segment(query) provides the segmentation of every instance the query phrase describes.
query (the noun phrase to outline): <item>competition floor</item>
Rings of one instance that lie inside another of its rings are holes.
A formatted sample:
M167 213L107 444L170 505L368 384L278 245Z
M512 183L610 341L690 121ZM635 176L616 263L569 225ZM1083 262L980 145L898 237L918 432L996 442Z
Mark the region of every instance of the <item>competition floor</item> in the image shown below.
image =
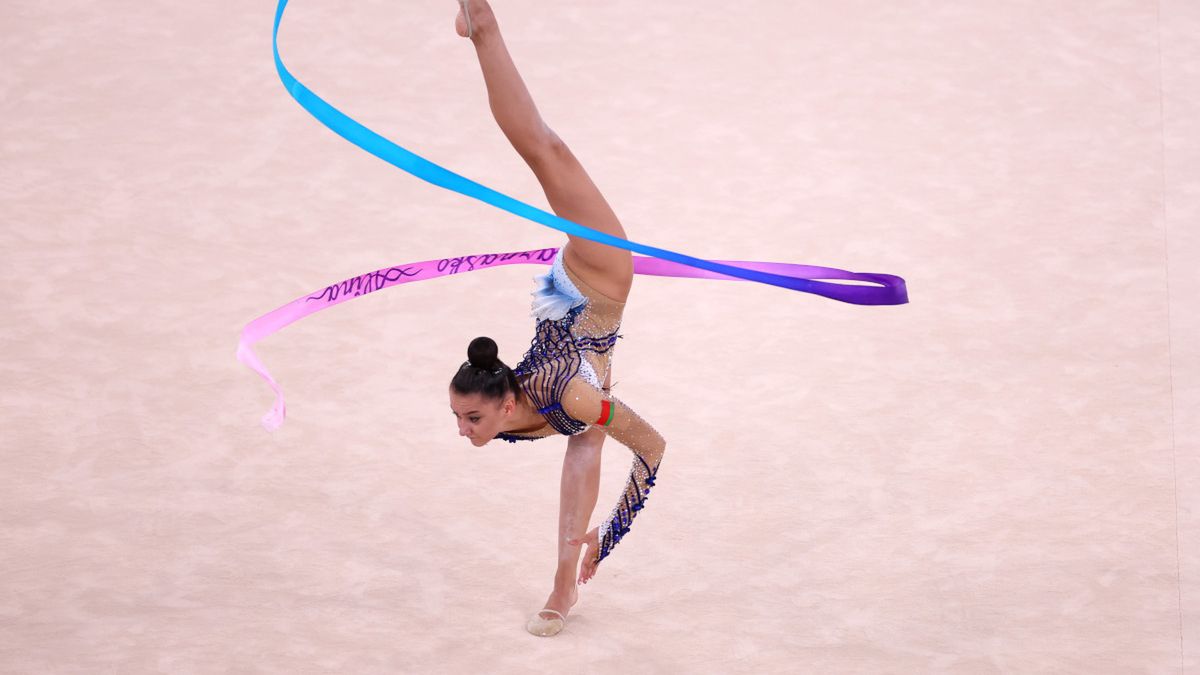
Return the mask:
M324 285L388 265L465 254L561 245L563 235L415 179L331 134L288 96L275 73L269 38L275 2L5 2L0 13L0 292L5 314L0 339L0 672L221 673L1200 673L1200 5L1190 0L1075 2L558 2L494 0L509 47L546 120L577 153L635 240L704 257L801 263L904 276L911 304L868 308L756 284L638 277L614 360L615 394L643 414L669 441L652 501L588 585L557 638L534 638L522 628L552 588L563 438L474 448L457 433L444 388L473 336L492 335L511 365L528 345L533 267L508 267L385 290L300 321L255 347L288 396L288 421L272 435L258 425L273 393L233 356L239 332L249 320ZM279 39L290 71L330 103L399 144L486 185L545 208L538 184L493 123L473 49L452 31L456 4L292 0ZM633 455L609 440L594 524L613 507Z

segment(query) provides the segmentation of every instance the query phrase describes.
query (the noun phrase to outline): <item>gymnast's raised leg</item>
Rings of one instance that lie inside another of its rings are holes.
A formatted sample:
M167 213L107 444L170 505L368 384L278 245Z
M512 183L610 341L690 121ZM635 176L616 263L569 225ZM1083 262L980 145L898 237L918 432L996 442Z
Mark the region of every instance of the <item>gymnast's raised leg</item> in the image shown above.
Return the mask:
M494 15L486 0L470 0L466 7L470 18L470 38L475 47L488 93L491 110L497 123L514 148L531 168L542 187L553 211L561 217L622 239L627 239L624 229L605 199L572 152L556 133L543 121L507 50ZM633 274L632 255L629 251L568 235L569 242L563 261L598 291L619 302L625 302L632 284ZM469 33L466 15L460 10L455 24L459 35L466 37Z

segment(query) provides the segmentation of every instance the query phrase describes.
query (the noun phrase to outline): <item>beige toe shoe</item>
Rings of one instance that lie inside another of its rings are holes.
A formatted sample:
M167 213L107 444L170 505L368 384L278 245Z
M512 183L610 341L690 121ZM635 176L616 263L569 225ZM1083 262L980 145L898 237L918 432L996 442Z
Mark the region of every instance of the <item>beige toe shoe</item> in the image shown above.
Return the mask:
M472 25L468 5L469 0L458 0L466 22L467 32L466 38L471 39L473 32Z
M526 626L526 630L533 635L545 637L553 636L562 631L566 624L566 618L560 613L555 610L549 609L542 609L528 620ZM549 619L540 616L545 613L550 613L557 616Z

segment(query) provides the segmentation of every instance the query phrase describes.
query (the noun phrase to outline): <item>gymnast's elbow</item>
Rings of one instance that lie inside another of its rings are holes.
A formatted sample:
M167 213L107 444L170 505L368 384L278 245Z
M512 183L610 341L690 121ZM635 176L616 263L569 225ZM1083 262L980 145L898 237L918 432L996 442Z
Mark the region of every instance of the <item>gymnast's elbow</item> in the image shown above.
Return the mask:
M647 453L648 457L653 460L652 464L656 464L660 462L665 453L666 445L665 439L658 433L654 431L654 440L649 446Z
M654 466L659 462L665 453L666 441L657 431L647 426L636 431L623 429L610 432L614 439L620 442L649 465Z

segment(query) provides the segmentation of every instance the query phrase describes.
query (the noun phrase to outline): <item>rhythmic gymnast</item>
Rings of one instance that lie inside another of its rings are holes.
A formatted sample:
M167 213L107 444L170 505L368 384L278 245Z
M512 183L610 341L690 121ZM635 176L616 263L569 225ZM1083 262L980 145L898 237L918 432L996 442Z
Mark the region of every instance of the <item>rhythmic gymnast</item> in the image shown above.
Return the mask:
M457 420L459 433L478 447L496 438L512 442L560 434L569 435L561 479L557 572L545 607L529 619L525 628L534 635L553 636L564 628L567 614L578 599L578 586L593 577L599 564L626 532L647 498L665 450L664 438L625 404L610 396L612 355L634 272L631 252L569 235L547 274L539 278L534 295L535 338L521 362L513 369L498 359L498 346L487 336L470 342L467 359L453 376L449 389L450 406ZM508 52L493 13L486 0L461 0L455 31L473 42L487 89L491 111L502 132L536 175L554 212L561 217L627 240L622 224L569 148L543 121ZM587 529L599 492L601 449L607 434L626 446L636 455L626 487L608 519L598 527ZM575 576L584 544L588 553Z

